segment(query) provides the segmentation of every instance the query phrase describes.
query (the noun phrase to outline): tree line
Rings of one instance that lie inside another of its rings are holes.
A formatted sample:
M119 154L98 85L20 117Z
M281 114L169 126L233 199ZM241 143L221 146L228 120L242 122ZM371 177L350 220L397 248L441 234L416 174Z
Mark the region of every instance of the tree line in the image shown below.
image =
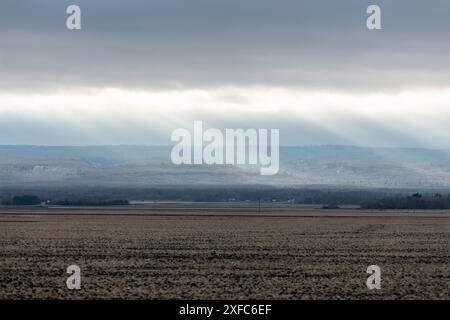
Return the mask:
M429 195L423 195L419 193L416 193L410 196L403 196L390 197L374 200L370 200L366 201L362 204L362 208L367 209L450 209L450 195L443 195L439 194Z
M43 204L48 205L73 206L110 206L125 205L129 205L129 201L120 199L108 200L86 199L66 200L68 199L62 200L50 201L50 200L43 202L38 196L32 195L24 195L22 196L14 196L8 199L3 199L1 202L2 205L39 205Z

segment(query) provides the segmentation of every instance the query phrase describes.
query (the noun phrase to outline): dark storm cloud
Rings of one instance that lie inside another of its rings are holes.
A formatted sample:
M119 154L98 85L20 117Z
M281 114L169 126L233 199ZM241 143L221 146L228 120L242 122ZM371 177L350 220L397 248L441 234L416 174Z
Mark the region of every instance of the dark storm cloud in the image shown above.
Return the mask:
M333 1L313 0L301 1L234 0L86 1L43 1L3 0L0 5L0 86L4 89L40 89L73 86L119 86L145 88L175 86L187 87L237 85L272 85L375 90L398 89L410 86L450 86L450 63L448 57L450 50L450 2L446 0L410 0L380 1L351 0ZM78 4L82 10L82 31L70 31L65 28L66 8L70 4ZM382 9L382 30L370 31L366 29L366 9L369 4L379 4Z

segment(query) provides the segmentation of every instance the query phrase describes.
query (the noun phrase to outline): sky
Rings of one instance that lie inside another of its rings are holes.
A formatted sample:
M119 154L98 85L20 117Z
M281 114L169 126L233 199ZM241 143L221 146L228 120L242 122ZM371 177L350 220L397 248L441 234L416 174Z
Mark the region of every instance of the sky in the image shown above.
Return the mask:
M450 9L449 0L370 0L325 1L321 0L149 0L143 1L93 0L51 1L1 0L0 5L0 144L75 145L97 145L112 144L153 145L170 144L170 133L177 128L193 129L193 120L201 120L210 128L280 128L280 144L285 145L349 145L403 147L450 148ZM81 30L67 30L66 7L75 3L81 7ZM381 30L367 30L367 7L373 3L381 7Z

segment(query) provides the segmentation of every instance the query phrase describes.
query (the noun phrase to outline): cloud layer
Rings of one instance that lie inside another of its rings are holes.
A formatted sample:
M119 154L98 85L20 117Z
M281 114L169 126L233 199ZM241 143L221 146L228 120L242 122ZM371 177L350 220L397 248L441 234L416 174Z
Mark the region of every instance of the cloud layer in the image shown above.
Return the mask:
M0 83L3 89L50 89L68 86L79 86L151 88L212 86L263 85L343 89L350 90L398 90L413 86L448 86L450 82L449 38L450 22L450 3L445 0L422 1L418 0L376 1L382 8L382 30L370 31L366 29L366 7L374 1L349 0L337 1L311 0L238 0L194 0L190 1L176 0L126 1L75 1L82 9L82 31L70 31L65 28L66 7L74 1L45 1L6 0L1 3L0 18Z
M423 1L419 0L374 1L358 0L327 1L323 0L133 0L61 1L3 0L0 5L0 144L169 144L170 131L180 127L190 127L193 120L202 120L209 125L220 128L280 128L283 145L350 144L377 146L450 147L450 59L450 2L446 0ZM369 31L366 27L366 7L373 2L381 6L383 30ZM66 30L66 7L74 2L81 7L82 31Z

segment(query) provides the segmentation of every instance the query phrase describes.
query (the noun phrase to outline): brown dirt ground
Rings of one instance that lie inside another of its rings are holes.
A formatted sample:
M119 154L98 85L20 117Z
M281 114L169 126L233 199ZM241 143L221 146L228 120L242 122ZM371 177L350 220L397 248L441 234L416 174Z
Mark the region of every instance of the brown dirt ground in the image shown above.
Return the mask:
M185 211L181 208L147 211L139 209L97 208L72 210L68 208L30 208L10 209L0 208L0 299L101 299L112 298L135 299L449 299L450 269L450 212L376 212L353 210L332 211L289 208L263 210L264 216L256 215L248 209L234 208L232 212L226 210L202 208L197 216L195 209ZM82 290L68 290L66 286L66 267L72 264L79 265L82 271ZM380 266L382 273L382 290L368 290L366 286L366 267L373 264Z

